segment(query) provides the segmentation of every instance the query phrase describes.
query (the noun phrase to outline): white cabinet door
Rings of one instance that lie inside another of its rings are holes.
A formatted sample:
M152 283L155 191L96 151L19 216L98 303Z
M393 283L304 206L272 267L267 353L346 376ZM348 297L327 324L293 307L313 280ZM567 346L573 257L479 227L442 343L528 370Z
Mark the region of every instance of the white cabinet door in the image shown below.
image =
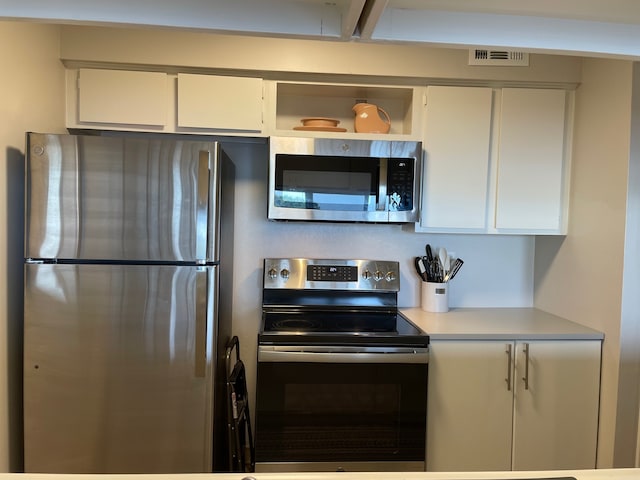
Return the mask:
M503 88L502 95L499 135L496 212L495 227L499 229L561 230L563 215L565 128L566 91L562 90L544 89Z
M177 127L220 130L241 130L258 132L262 130L262 79L258 78L189 74L178 74Z
M425 154L421 216L421 227L429 229L474 229L482 231L487 228L488 179L489 172L492 107L492 88L431 86L427 90L427 103L424 144Z
M582 469L595 468L599 402L601 342L597 340L567 340L531 341L431 340L428 387L427 471L541 470Z
M558 341L517 342L516 383L514 411L514 427L513 470L595 469L599 399L600 359L601 341L578 340Z
M513 342L491 341L442 341L432 340L430 348L428 395L427 446L427 471L495 471L511 469L512 422L513 393L506 381L512 363L507 353Z
M163 127L167 125L167 94L168 82L166 73L95 69L80 69L78 80L78 122L83 123L141 125L153 127Z
M416 226L416 231L460 233L565 234L566 227L569 175L568 143L571 96L564 90L554 89L458 87L430 86L427 90L427 101L424 136L425 156L420 224Z

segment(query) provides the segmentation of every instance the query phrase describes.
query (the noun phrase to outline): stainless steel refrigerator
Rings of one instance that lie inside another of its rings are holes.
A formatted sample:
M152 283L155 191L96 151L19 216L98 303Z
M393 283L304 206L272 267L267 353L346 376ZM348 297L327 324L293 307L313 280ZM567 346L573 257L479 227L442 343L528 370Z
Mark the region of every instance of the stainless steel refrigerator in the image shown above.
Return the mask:
M26 152L24 335L24 452L25 472L106 473L160 473L225 471L226 442L224 350L231 331L233 232L233 164L216 142L193 141L169 136L78 136L28 133Z

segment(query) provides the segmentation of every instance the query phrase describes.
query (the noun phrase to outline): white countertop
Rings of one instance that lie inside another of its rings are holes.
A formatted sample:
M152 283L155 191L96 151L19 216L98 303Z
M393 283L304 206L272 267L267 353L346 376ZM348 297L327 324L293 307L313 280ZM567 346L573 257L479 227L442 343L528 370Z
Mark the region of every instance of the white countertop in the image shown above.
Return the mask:
M435 313L427 312L419 308L400 309L401 313L426 333L434 340L474 339L483 340L512 340L589 339L600 340L604 338L603 333L581 325L558 316L533 308L459 308L451 309L445 313Z
M240 480L246 477L252 477L258 480L472 480L527 479L558 479L572 477L578 480L640 480L640 469L602 469L597 470L514 472L378 472L302 473L198 474L175 474L153 475L148 474L132 475L81 475L59 474L0 474L0 480L153 480Z

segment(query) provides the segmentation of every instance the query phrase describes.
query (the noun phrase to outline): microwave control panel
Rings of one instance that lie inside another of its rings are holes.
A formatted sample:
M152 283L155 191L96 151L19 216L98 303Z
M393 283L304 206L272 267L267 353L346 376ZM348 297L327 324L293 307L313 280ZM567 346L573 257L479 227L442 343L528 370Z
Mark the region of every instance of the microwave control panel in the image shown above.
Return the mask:
M389 209L393 211L409 211L413 210L414 204L413 192L414 186L414 159L410 158L402 159L394 159L388 159L387 184L387 193L389 197Z

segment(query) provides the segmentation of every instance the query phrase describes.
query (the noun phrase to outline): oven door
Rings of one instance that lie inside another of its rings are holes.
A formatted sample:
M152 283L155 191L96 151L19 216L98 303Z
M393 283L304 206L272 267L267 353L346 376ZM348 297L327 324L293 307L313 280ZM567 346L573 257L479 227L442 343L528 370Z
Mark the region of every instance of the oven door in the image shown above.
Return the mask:
M327 347L261 346L258 355L257 397L256 404L256 471L425 471L428 349L381 347Z
M270 192L269 219L361 221L388 222L386 185L381 185L380 178L386 179L387 158L327 156L285 154L276 154L272 170L272 188ZM386 173L381 177L381 168Z

